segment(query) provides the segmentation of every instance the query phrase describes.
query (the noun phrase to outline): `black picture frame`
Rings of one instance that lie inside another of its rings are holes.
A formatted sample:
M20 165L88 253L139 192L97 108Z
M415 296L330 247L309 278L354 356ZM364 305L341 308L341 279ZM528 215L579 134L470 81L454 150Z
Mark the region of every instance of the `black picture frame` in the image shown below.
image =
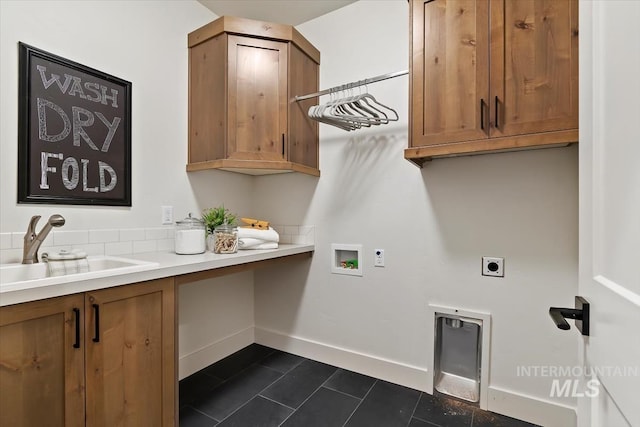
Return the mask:
M126 206L131 206L131 82L122 79L19 42L18 161L18 203Z

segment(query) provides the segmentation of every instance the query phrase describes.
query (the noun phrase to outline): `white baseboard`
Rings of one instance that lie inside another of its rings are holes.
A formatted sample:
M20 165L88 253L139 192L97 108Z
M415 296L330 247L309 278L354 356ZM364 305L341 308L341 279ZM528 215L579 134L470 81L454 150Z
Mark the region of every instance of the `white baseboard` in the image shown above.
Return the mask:
M255 327L255 342L260 344L356 372L429 393L429 387L431 383L428 369L404 364L351 350L299 337L292 336L273 330ZM523 420L546 427L576 427L576 413L574 408L546 401L488 385L488 410L494 412Z
M489 386L488 395L488 407L489 411L498 413L526 421L546 427L575 427L577 423L576 411L575 408L542 400L534 397L528 396L512 391Z
M426 390L428 373L426 369L389 360L318 342L299 337L288 336L277 331L255 327L255 342L263 345L349 370L422 391Z
M180 380L214 363L255 342L254 331L254 327L252 326L228 336L188 354L179 356L179 378Z

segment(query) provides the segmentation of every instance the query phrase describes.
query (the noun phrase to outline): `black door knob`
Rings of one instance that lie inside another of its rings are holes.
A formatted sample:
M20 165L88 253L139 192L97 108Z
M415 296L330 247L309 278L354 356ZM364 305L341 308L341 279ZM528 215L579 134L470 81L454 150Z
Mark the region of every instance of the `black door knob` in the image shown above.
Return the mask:
M575 308L566 308L550 307L549 314L558 328L564 330L569 330L570 326L566 320L567 319L575 319L576 326L584 336L589 336L590 323L589 320L589 304L583 297L577 296L575 298Z

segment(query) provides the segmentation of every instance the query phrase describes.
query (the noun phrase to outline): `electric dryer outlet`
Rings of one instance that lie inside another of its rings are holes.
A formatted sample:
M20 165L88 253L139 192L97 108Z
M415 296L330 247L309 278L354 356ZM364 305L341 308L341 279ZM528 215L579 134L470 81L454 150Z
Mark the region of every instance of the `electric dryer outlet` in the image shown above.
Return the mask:
M504 277L504 258L498 257L482 257L482 276Z

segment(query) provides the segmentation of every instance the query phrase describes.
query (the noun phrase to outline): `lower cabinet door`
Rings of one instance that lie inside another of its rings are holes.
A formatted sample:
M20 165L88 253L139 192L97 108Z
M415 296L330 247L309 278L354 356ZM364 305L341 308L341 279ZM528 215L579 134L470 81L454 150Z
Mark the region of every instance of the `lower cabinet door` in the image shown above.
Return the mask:
M87 426L115 427L119 426L154 427L175 425L176 407L175 309L174 282L172 278L153 281L90 292L86 293L85 301L86 319L86 416Z
M84 298L83 294L73 295L8 306L0 308L0 427L79 427L85 425L84 399L84 327L81 321Z

